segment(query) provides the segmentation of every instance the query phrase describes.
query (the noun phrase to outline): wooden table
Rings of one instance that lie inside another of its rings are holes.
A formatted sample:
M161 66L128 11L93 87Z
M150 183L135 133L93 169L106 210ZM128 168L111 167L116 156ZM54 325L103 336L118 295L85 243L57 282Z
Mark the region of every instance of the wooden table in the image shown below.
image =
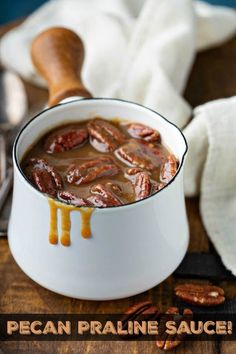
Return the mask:
M149 291L133 297L121 300L101 302L82 301L55 294L43 288L32 281L22 272L13 259L9 250L7 239L0 239L0 313L66 313L122 313L130 304L147 298L152 300L162 312L174 302L173 288L181 280L181 272L178 276L171 276L162 283ZM187 99L193 107L213 99L232 96L236 94L236 37L220 47L206 51L198 55L191 73L185 94ZM121 354L120 353L150 354L159 352L156 347L154 342L146 341L137 341L95 342L0 342L0 349L5 353L71 353ZM190 231L190 237L189 252L202 252L207 253L212 252L213 248L208 239L199 215L198 198L186 199ZM186 342L173 352L189 354L194 352L198 354L236 353L236 342L199 342ZM30 109L36 111L46 101L47 92L29 84L25 84L29 100ZM224 287L228 298L236 297L236 282L232 276L231 280L215 282ZM10 27L4 27L0 34L6 31ZM199 281L207 281L200 279Z

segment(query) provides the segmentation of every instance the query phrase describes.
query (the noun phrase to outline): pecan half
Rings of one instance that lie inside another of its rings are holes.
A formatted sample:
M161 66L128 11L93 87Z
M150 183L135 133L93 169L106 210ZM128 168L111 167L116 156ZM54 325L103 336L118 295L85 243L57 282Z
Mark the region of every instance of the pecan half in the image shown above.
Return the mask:
M126 310L122 318L121 319L123 325L123 329L127 329L129 320L130 321L137 321L139 322L144 321L148 321L157 320L159 316L159 312L157 308L149 301L145 301L143 302L137 303L132 306ZM132 335L127 335L126 338L128 338L132 337Z
M79 207L83 206L86 207L92 206L92 205L87 199L83 198L80 197L74 194L67 191L59 191L57 194L57 199L60 201L67 203L67 204Z
M178 168L178 161L175 157L174 155L169 155L166 162L163 165L160 172L160 180L165 183L168 183L175 175Z
M97 150L103 152L114 151L117 147L125 142L126 138L124 134L115 126L107 121L99 118L94 119L88 123L88 129L90 137L90 142L93 147Z
M119 169L112 159L108 157L98 157L97 159L93 159L88 161L81 164L78 162L73 163L69 168L66 175L68 183L74 184L78 185L86 183L91 182L99 178L106 176L113 176L119 173Z
M70 127L65 127L67 128L63 128L59 129L48 135L44 143L44 149L45 149L47 153L57 153L65 151L70 150L83 144L87 141L88 137L88 132L86 129L82 128Z
M182 334L170 335L165 331L166 329L166 325L165 325L168 320L172 320L176 322L176 324L177 324L184 320L189 323L192 318L193 314L191 310L189 309L184 309L183 314L184 315L180 315L179 310L178 308L174 307L170 307L166 312L165 314L161 316L159 327L159 330L158 339L156 342L156 346L160 349L166 351L171 350L175 348L180 345L183 341L186 334Z
M149 174L146 172L140 172L136 174L134 182L134 188L135 192L136 200L141 200L149 196L151 193L152 186Z
M131 137L139 139L142 139L148 142L155 142L160 141L160 136L159 132L147 126L140 123L128 123L130 124L125 124L127 131Z
M90 202L95 206L101 207L114 206L118 206L123 204L120 199L116 196L114 192L114 188L112 188L113 184L107 183L105 186L101 184L98 184L91 187L90 191L92 195L93 196L88 197L88 201Z
M161 149L153 144L143 141L139 141L134 139L130 139L128 143L125 144L118 148L115 152L116 157L122 161L126 164L130 166L137 167L150 171L152 171L159 166L164 162L164 157Z
M136 197L136 200L140 200L145 198L150 195L153 194L158 191L165 186L164 185L163 183L159 183L151 179L150 174L142 169L137 167L133 167L128 169L125 174L125 177L131 180L132 184L133 184Z
M126 310L124 314L125 314L124 318L127 319L131 320L132 319L135 317L137 317L137 315L141 313L148 308L152 306L152 303L149 301L142 301L144 302L140 302L133 305Z
M27 175L29 179L41 192L46 193L54 197L56 197L58 190L61 190L63 186L62 178L61 177L54 167L50 166L46 160L42 159L32 158L27 163L27 167L29 167L29 169L27 173Z
M217 286L212 285L194 284L181 284L175 287L175 293L177 297L184 301L188 303L193 304L200 306L214 306L222 304L225 300L224 291L223 289Z

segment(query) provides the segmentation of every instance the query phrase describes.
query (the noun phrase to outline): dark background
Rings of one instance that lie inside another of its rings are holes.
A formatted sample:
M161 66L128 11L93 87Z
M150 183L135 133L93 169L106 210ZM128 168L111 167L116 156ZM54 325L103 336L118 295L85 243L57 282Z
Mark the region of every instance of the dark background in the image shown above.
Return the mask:
M29 14L42 4L46 2L46 0L1 0L0 11L0 24L3 24L10 21L23 17ZM229 6L234 7L236 8L236 0L206 0L212 4L216 4Z

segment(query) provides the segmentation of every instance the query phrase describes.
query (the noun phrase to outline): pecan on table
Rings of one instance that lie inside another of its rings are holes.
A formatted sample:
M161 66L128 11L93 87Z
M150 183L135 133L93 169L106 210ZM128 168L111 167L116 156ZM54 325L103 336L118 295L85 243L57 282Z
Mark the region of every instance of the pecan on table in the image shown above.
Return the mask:
M56 170L54 167L50 166L46 160L42 159L32 158L27 163L27 167L29 167L29 169L27 173L27 176L32 183L42 192L52 196L56 197L58 191L62 189L63 185L62 179L60 175Z
M116 185L111 183L107 183L104 185L100 184L94 185L91 187L90 191L92 195L88 197L88 201L95 206L99 207L118 206L123 204L116 194L117 188L119 189L119 186Z
M74 194L67 191L59 191L57 194L57 199L62 202L64 202L70 205L76 206L77 207L81 207L81 206L85 207L89 207L93 205L87 200L88 199L82 198Z
M85 143L88 139L88 133L87 129L74 127L64 127L66 128L61 128L55 131L48 135L44 143L44 148L47 153L57 153L70 150L79 146Z
M102 156L95 159L88 160L87 162L82 163L76 162L71 165L68 170L66 176L68 183L74 184L78 185L86 183L91 182L99 178L106 176L113 176L119 173L119 169L118 167L111 158Z
M158 338L156 342L156 346L160 349L165 351L172 350L178 346L182 343L186 334L179 334L171 335L167 333L166 332L166 322L170 320L174 321L178 324L179 323L183 320L187 322L190 322L192 318L193 314L191 310L189 309L184 309L183 314L184 315L180 315L179 310L178 308L174 307L170 307L166 312L164 315L161 315L159 327L159 331Z
M177 171L178 167L178 162L174 155L169 155L166 162L163 164L160 173L160 180L164 183L168 183L175 175Z
M90 137L90 142L93 147L97 150L103 152L114 151L117 147L125 142L126 138L124 134L117 127L105 120L98 118L94 119L88 123L88 129Z
M156 307L154 307L150 301L142 301L144 302L140 302L133 305L126 310L122 319L122 321L124 321L133 320L131 321L137 320L138 317L144 313L149 313L156 316L159 313ZM150 311L150 309L152 310L154 311Z
M200 306L214 306L222 304L225 300L224 291L223 289L217 286L212 285L196 284L181 284L175 287L175 293L177 297L186 302L192 304Z
M136 139L130 139L127 143L118 148L115 152L116 157L122 161L129 166L138 167L149 171L153 171L157 167L161 165L164 161L164 157L162 152L160 148L151 143L148 143L144 141L134 140Z
M127 131L131 137L139 139L142 139L148 142L155 142L160 141L160 135L158 131L140 123L129 123L124 125L127 130Z
M127 329L129 320L130 321L139 321L137 322L146 321L153 321L157 320L159 316L159 312L157 308L149 301L144 301L135 304L128 308L125 312L121 319L123 326L124 329ZM128 338L132 337L132 335L127 335L123 338Z

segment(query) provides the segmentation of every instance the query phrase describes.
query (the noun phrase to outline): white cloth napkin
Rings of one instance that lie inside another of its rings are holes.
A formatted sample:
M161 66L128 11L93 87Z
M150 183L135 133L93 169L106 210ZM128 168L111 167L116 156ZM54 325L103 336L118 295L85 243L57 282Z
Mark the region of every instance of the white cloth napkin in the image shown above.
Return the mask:
M17 72L24 78L37 84L45 84L35 71L30 58L30 44L35 35L50 26L64 26L72 29L81 36L85 44L86 56L82 76L85 84L95 97L100 96L123 98L141 103L161 113L181 128L186 125L192 113L190 105L183 99L182 94L197 50L201 50L220 44L232 36L236 30L236 13L232 9L213 6L200 1L182 0L51 0L35 12L19 27L7 33L0 42L0 59L3 65ZM209 235L219 252L226 266L236 274L236 243L233 239L233 229L236 230L236 219L232 217L236 210L236 194L232 192L235 185L235 170L233 173L233 137L236 133L236 128L232 112L235 111L235 99L216 102L198 108L193 111L196 116L185 130L190 146L190 151L186 166L186 195L195 195L201 191L201 215ZM219 209L223 210L221 215Z
M236 27L236 16L233 10L220 7L215 7L205 3L187 0L51 0L34 13L19 27L11 31L3 37L0 47L0 60L7 67L16 71L26 79L38 83L42 83L42 79L37 76L30 59L30 43L37 33L50 26L66 26L79 33L85 43L86 57L83 72L83 77L85 84L95 97L102 96L122 98L139 102L156 110L181 127L186 124L191 114L191 109L189 105L181 96L197 49L202 49L220 43L232 35Z
M190 196L200 193L200 208L203 222L208 234L222 258L225 265L229 269L236 275L236 178L236 96L232 98L216 100L198 107L194 110L195 117L191 123L187 126L184 132L189 144L189 152L185 168L185 192Z

